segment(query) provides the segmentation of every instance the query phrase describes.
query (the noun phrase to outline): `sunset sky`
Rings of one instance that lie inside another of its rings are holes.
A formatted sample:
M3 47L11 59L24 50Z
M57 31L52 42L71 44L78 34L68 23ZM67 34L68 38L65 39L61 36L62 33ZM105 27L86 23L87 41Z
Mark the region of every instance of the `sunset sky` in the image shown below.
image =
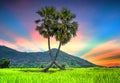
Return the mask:
M24 52L36 52L40 51L41 52L46 51L48 50L47 43L47 39L45 39L41 36L38 33L35 29L37 25L33 22L37 19L39 19L39 15L36 14L36 10L37 11L43 7L48 6L55 6L57 10L59 10L63 7L70 9L72 13L76 14L76 18L73 20L78 22L79 26L78 27L77 36L71 39L71 41L65 45L61 47L61 50L68 53L85 59L99 65L105 65L103 66L114 65L120 65L120 4L119 0L0 0L0 45L4 45L11 48ZM51 43L52 48L57 48L59 43L54 40L56 39L52 38Z

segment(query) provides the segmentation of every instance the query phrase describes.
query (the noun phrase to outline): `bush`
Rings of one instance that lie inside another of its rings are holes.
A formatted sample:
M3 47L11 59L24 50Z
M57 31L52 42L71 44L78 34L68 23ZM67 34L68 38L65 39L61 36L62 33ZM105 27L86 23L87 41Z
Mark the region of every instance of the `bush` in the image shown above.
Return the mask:
M67 65L63 63L62 62L61 67L65 68L66 66Z
M43 63L40 67L40 68L44 68L44 67Z
M10 60L5 58L1 58L3 59L0 61L1 62L0 65L1 68L9 68Z

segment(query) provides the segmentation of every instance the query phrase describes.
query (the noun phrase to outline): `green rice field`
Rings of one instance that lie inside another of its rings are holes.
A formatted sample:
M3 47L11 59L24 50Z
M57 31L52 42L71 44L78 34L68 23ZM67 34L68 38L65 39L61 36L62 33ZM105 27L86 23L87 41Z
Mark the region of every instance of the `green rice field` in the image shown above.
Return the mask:
M47 72L46 73L42 72L41 73L39 68L12 68L4 69L0 69L0 83L120 83L120 68L100 68L93 67L89 68L69 68L65 70L54 69L52 68Z

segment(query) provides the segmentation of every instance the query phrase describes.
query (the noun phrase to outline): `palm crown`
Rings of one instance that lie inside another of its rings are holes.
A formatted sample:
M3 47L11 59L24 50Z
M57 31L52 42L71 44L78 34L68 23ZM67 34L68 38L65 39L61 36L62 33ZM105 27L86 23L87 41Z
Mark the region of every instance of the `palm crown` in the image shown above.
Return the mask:
M63 45L70 41L71 38L77 35L76 34L76 33L78 26L77 22L71 22L73 18L77 17L69 11L71 10L69 10L65 8L63 8L59 14L59 21L57 31L55 34L55 36L56 40L61 42L62 44Z
M41 25L36 27L36 30L38 30L40 34L44 36L46 38L50 37L48 36L53 36L54 34L54 29L56 26L58 18L58 15L55 8L53 7L46 7L44 8L40 9L42 10L38 10L37 14L41 16L42 19L39 19L34 22L39 23L40 21Z

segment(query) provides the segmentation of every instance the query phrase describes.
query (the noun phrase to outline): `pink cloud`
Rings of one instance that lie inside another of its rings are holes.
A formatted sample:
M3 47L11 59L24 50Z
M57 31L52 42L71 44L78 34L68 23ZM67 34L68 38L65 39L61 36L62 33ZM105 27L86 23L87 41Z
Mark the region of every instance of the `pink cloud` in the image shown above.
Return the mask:
M10 48L20 51L24 51L21 49L21 50L17 47L19 46L17 46L13 43L0 39L0 45L9 47Z
M35 47L35 44L32 42L24 38L20 37L16 37L15 39L14 37L15 43L16 45L24 49L25 50L30 51L28 50L32 51L37 52L35 51L40 51L39 47L38 49L36 45Z
M29 40L22 37L18 37L15 33L14 35L14 31L13 33L12 31L8 29L3 26L1 28L2 34L3 32L5 36L6 35L9 39L10 38L15 42L9 42L9 40L6 41L1 39L0 41L0 45L4 45L11 48L15 49L19 51L24 51L28 50L33 51L40 51L39 47L38 47L33 43L35 42L29 41ZM35 35L35 37L36 37L36 36ZM24 49L21 49L22 48Z

